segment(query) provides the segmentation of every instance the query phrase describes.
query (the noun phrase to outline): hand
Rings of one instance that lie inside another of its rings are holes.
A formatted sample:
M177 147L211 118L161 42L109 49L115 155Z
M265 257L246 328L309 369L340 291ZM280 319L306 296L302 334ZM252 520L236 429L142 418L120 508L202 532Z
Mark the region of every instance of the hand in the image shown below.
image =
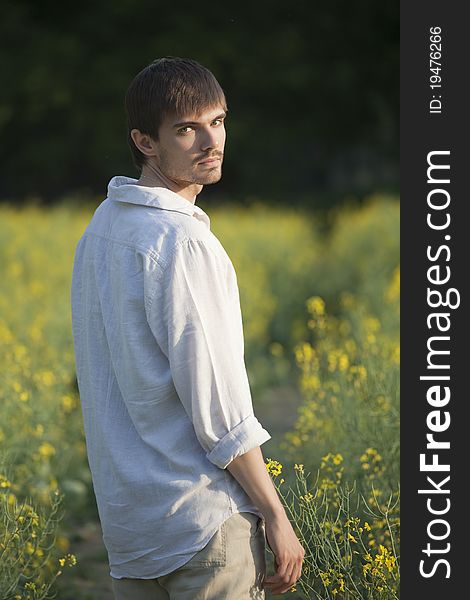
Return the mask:
M267 542L275 558L275 574L272 576L265 577L264 586L268 588L272 594L281 594L287 591L297 582L301 575L302 571L302 565L305 554L305 550L300 543L285 513L273 518L265 519L265 529Z

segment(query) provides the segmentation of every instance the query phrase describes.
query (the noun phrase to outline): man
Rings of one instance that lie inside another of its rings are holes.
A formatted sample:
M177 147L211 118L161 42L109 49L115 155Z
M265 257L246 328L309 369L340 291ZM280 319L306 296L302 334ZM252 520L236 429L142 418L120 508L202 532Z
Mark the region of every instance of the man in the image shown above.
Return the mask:
M129 142L141 178L113 177L108 185L108 197L99 205L76 248L71 294L75 356L90 468L116 600L264 599L266 586L274 593L285 593L300 578L304 551L291 526L266 469L260 446L271 437L254 415L244 360L243 332L236 273L220 241L211 233L209 216L194 203L203 186L221 180L227 110L224 92L211 72L193 60L165 56L149 65L134 78L126 94ZM266 538L275 556L276 574L266 578L265 547Z

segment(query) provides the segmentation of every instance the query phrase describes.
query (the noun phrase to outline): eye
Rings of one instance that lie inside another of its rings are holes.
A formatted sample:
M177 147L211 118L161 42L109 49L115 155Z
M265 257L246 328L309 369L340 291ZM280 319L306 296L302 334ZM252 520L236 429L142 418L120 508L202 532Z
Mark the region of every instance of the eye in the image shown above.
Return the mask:
M179 129L178 132L179 135L184 135L189 132L184 130L188 130L193 128L190 126L186 126L184 127Z
M215 123L220 122L218 123L223 124L223 119L216 119L212 122Z

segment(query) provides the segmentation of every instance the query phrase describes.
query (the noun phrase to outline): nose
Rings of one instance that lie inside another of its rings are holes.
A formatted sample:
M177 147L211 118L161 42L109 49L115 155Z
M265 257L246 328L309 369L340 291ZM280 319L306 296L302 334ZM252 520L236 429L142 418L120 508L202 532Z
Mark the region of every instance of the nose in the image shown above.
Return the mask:
M206 133L201 142L201 151L207 151L211 149L217 148L219 147L221 135L219 130L210 129L206 131Z

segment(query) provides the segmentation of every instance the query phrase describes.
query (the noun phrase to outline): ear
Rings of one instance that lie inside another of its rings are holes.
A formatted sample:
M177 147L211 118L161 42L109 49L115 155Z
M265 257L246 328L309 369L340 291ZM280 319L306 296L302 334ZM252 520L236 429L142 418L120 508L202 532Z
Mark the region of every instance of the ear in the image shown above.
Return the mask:
M136 146L144 155L149 157L156 155L156 146L157 142L151 138L148 134L143 134L137 129L133 129L130 133L131 138Z

